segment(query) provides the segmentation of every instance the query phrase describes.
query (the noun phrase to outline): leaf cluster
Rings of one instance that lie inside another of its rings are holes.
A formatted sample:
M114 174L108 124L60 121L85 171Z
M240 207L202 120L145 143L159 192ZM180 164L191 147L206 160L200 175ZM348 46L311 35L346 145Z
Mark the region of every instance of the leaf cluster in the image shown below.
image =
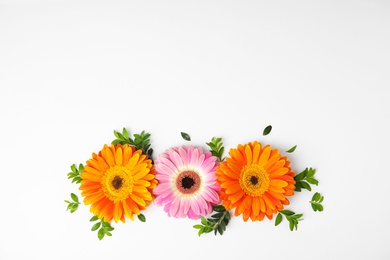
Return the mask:
M300 218L304 215L302 214L297 214L294 212L290 210L280 210L275 220L275 226L279 225L282 221L283 220L283 216L288 220L290 229L292 232L294 229L297 230L299 221L304 220Z
M68 204L67 209L68 210L70 210L70 213L74 213L77 210L80 203L78 197L78 196L73 193L70 194L72 201L67 200L63 200Z
M150 140L150 133L143 131L139 134L134 134L132 139L129 135L129 133L126 128L123 128L122 133L114 130L114 134L116 138L116 139L111 142L115 145L120 144L122 145L129 144L133 146L138 150L142 150L142 152L150 157L152 156L153 150L151 147Z
M310 201L312 208L315 212L318 211L320 212L323 211L323 205L321 203L323 202L324 198L319 192L316 192L313 196L311 201Z
M222 158L224 152L224 148L222 140L222 138L218 138L214 137L211 140L211 142L205 143L210 147L212 155L217 157L220 162L224 160L224 158Z
M108 222L104 221L104 218L103 218L92 226L91 231L95 231L98 230L97 237L98 235L99 240L101 240L103 239L105 235L110 236L112 236L111 230L112 232L114 229ZM94 222L100 219L96 216L93 216L90 220L90 222Z
M306 168L306 169L294 177L295 183L296 181L295 188L296 186L295 191L301 191L302 189L306 189L310 191L311 191L311 187L310 184L318 186L318 180L316 180L314 176L316 171L315 169L311 168Z
M216 236L218 232L221 236L226 230L226 227L228 224L231 218L229 211L228 211L221 205L216 205L212 207L215 212L210 218L205 218L203 215L201 218L201 224L194 225L193 228L198 229L199 229L198 234L199 236L204 233L209 233L213 231Z
M83 171L84 170L84 166L81 164L80 163L78 169L77 167L74 163L70 168L71 168L71 172L67 173L68 179L72 179L72 183L79 183L83 180L82 179L80 175Z

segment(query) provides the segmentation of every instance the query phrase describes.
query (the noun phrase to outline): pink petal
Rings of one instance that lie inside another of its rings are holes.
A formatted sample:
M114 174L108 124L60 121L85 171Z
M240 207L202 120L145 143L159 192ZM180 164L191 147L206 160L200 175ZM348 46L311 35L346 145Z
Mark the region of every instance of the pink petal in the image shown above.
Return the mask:
M198 202L195 200L191 200L191 208L193 212L197 215L200 215L200 210Z
M218 202L219 201L219 197L217 192L215 190L211 189L210 190L207 186L204 191L200 193L203 198L207 201L214 203Z
M170 207L169 210L169 214L167 215L171 216L178 217L177 213L180 206L180 196L176 195L176 196L172 202Z
M182 147L180 147L179 150L180 151L178 151L183 163L183 165L185 168L188 164L189 160L188 161L188 156L186 150Z
M183 167L183 162L179 154L178 155L178 151L177 153L176 151L172 153L173 157L172 160L174 164L175 164L177 168L182 169Z
M197 161L198 161L199 153L198 149L194 149L194 150L191 156L191 160L190 164L193 166L196 165Z
M161 160L163 164L170 168L173 172L176 172L177 170L176 166L173 164L171 160L166 158L162 158Z
M160 183L153 189L153 193L156 195L159 195L164 193L167 192L172 192L171 188L171 184L169 183Z

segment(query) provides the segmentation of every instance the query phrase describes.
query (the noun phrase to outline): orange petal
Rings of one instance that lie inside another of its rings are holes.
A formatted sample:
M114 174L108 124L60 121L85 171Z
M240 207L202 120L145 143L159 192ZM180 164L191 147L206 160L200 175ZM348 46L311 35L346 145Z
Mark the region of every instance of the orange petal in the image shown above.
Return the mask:
M271 150L269 146L267 146L262 150L259 161L259 166L263 166L264 168L264 166L268 160L269 159L270 151Z
M253 197L252 206L252 210L254 215L257 216L260 212L260 202L258 197L254 198Z
M115 166L115 160L114 155L111 150L106 144L102 150L102 157L105 159L109 166Z
M141 213L140 212L138 205L134 202L132 198L128 197L130 198L127 198L125 202L126 202L126 203L129 207L133 213L137 215Z
M122 203L118 202L116 204L115 202L114 213L114 220L116 223L121 219L123 214Z
M139 153L135 153L129 161L125 167L130 170L133 170L134 167L138 161L139 157Z
M238 192L242 190L241 186L237 183L233 185L231 185L231 186L227 188L226 193L227 194L232 194Z
M116 165L121 165L122 167L123 163L123 152L121 147L117 147L119 148L117 149L115 155L115 159Z
M252 151L249 145L245 145L245 149L246 161L246 165L251 165L252 163Z

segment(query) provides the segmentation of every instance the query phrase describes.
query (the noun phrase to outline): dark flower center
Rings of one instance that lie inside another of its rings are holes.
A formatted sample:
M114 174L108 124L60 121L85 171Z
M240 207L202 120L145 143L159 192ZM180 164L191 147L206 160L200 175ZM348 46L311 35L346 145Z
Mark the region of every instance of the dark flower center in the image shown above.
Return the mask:
M118 190L119 189L122 187L123 183L123 178L119 177L120 176L115 176L111 183L112 183L113 187Z
M200 187L201 181L200 177L196 172L189 170L180 173L177 177L175 183L176 181L176 186L177 190L183 194L192 194L196 192Z
M256 185L258 182L258 177L254 176L251 176L250 181L253 185Z
M181 180L182 183L182 187L185 189L190 189L195 183L194 179L190 177L187 176L185 177Z

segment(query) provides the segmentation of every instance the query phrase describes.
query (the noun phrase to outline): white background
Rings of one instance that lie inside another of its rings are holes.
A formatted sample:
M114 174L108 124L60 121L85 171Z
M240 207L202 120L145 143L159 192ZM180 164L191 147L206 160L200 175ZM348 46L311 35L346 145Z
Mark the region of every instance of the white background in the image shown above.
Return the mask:
M390 35L390 1L178 1L134 1L130 0L98 1L0 1L0 197L0 259L186 259L390 259L389 192L390 107L389 103ZM313 212L308 202L313 193L303 192L293 197L289 208L305 215L297 231L291 232L286 221L276 228L273 221L243 222L241 217L234 218L223 236L205 235L198 237L192 226L199 221L169 218L162 209L152 204L145 212L147 223L138 221L114 224L113 236L99 241L91 228L89 208L83 206L72 215L66 209L65 201L71 192L80 194L75 184L71 184L66 175L72 163L83 163L114 138L113 131L126 127L133 133L145 130L151 133L155 157L170 147L189 143L180 138L181 130L192 136L191 144L203 146L214 136L223 137L227 149L254 140L269 143L283 151L297 144L297 150L289 157L296 172L315 166L320 184L313 189L325 195L324 213ZM264 137L261 132L270 123L273 127L271 134Z

